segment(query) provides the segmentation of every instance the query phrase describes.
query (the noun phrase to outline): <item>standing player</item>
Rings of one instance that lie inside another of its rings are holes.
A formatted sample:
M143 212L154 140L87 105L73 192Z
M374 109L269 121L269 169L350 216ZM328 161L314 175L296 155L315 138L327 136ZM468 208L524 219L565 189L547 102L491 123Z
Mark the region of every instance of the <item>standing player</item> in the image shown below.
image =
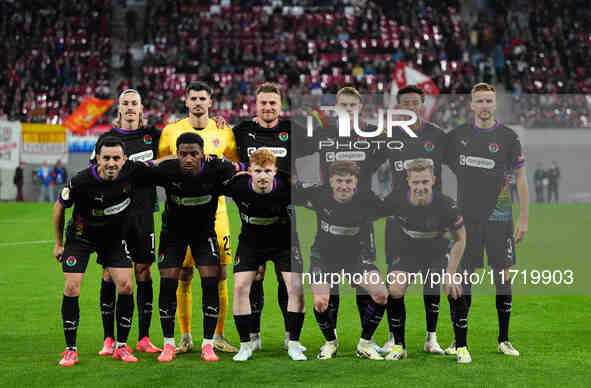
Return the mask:
M359 357L377 360L384 360L372 342L372 337L383 316L387 299L387 291L379 271L374 262L362 256L362 243L367 237L363 235L370 232L365 227L369 221L388 215L388 210L373 193L357 191L360 169L354 161L338 161L331 164L328 175L330 187L326 185L305 189L298 188L294 190L293 203L299 205L306 205L315 211L317 216L317 233L311 254L310 263L311 283L314 296L314 314L326 341L317 357L319 359L329 359L334 357L338 348L335 331L328 308L331 284L327 280L340 273L347 273L349 279L358 279L354 286L364 289L370 296L370 300L364 311L362 322L362 335L356 350Z
M435 179L433 189L441 194L442 186L441 174L446 141L444 132L434 124L422 119L424 112L424 91L416 86L408 86L399 90L397 96L398 108L413 111L417 116L417 122L410 127L417 136L416 138L410 137L404 130L394 131L392 139L399 141L399 148L389 153L390 160L393 177L393 192L399 191L408 192L407 168L410 162L419 158L425 158L433 168ZM436 331L440 302L440 293L429 292L427 283L423 292L426 321L426 338L424 346L424 352L436 354L444 354L443 350L437 342ZM403 237L401 233L396 217L389 217L386 222L385 240L386 248L386 261L389 266L399 255L397 249ZM391 351L395 343L393 334L397 323L392 321L393 311L393 299L390 295L387 309L390 334L388 341L384 346L385 350Z
M159 307L164 339L164 349L158 358L159 362L170 362L175 358L174 321L176 310L176 294L179 275L189 246L201 277L204 337L201 358L206 361L219 361L213 349L213 338L218 316L219 305L218 286L219 251L215 230L215 216L223 183L233 176L235 169L232 163L216 158L210 161L204 161L203 140L197 133L187 132L177 138L176 145L178 160L166 161L156 168L149 170L146 178L150 181L164 187L166 192L166 207L162 217L162 230L160 235L159 256L158 264L161 273Z
M139 324L137 350L158 354L161 350L154 346L149 339L149 330L151 322L153 298L153 292L150 268L154 260L154 224L153 213L156 202L156 191L153 185L138 186L134 193L129 215L126 219L126 229L125 238L132 258L137 286L138 326ZM157 154L160 131L153 127L146 127L144 123L141 97L135 89L127 89L120 93L118 107L118 118L113 122L114 128L99 137L97 144L105 137L113 137L121 139L125 147L125 152L128 159L134 161L145 162L153 160ZM115 291L115 286L109 272L104 268L100 292L100 307L104 332L104 344L98 355L108 355L113 354L114 335ZM91 164L96 164L95 151L91 157Z
M289 183L289 174L282 172L278 174L275 155L269 149L259 149L250 156L249 175L236 177L227 184L224 190L224 194L233 198L239 209L242 222L242 228L239 238L239 243L234 264L234 318L240 337L241 346L238 354L234 356L234 361L246 361L252 354L252 345L257 343L251 341L250 334L253 316L250 304L250 288L256 276L258 268L269 260L273 261L287 289L288 298L287 309L287 330L290 336L288 340L288 354L291 359L298 361L307 359L303 352L299 339L304 320L304 301L301 282L302 265L301 256L297 255L292 259L291 222L287 207L290 205L291 189Z
M159 156L173 155L177 152L176 141L179 136L186 132L198 133L204 140L203 150L205 154L212 154L221 158L225 157L232 161L238 161L238 156L236 152L236 145L232 131L227 125L219 129L214 120L209 118L209 109L212 104L212 89L207 85L200 82L194 82L187 85L185 104L189 112L189 117L168 125L163 130L159 144ZM231 264L230 235L229 223L226 207L225 198L220 195L216 216L216 231L220 253L219 276L219 315L214 337L214 347L218 350L224 352L237 352L236 348L230 345L223 336L225 319L227 312L227 264ZM177 354L188 352L192 350L193 345L191 333L192 297L191 283L193 276L194 259L189 248L179 276L180 282L177 292L179 323L181 331L181 340L177 348Z
M431 163L425 159L416 159L408 163L407 168L409 191L397 191L393 194L396 202L400 204L396 217L398 221L397 225L402 236L397 243L398 257L389 262L388 277L390 296L392 307L390 319L394 324L393 332L395 344L387 356L386 360L398 360L408 357L405 342L405 327L406 315L404 301L404 295L409 284L409 273L420 272L425 286L425 295L440 295L440 278L443 279L443 269L449 278L443 287L452 307L457 348L457 360L461 363L471 363L471 358L466 346L467 322L466 302L461 295L461 283L455 284L451 282L462 257L466 242L466 234L463 224L463 220L455 203L452 199L433 189L435 179ZM455 241L447 261L448 240L442 236L448 231L455 235Z
M264 83L256 89L256 107L257 111L256 121L247 120L241 123L233 129L237 147L237 151L241 161L248 162L252 154L260 148L266 148L275 155L277 169L288 175L292 170L292 123L288 120L280 120L279 116L282 108L281 92L278 86L272 83ZM266 267L264 261L257 271L256 277L250 288L250 293L252 316L251 336L254 345L252 350L260 350L262 346L260 334L261 315L264 304L264 294L263 283ZM286 285L280 271L276 268L278 283L278 303L283 315L285 331L285 346L287 347L290 337L287 309L288 301L288 294ZM293 222L292 248L295 257L300 257L298 239L295 230L295 222Z
M519 356L518 352L509 341L509 323L512 306L512 292L508 269L517 262L514 244L522 241L528 229L528 187L526 175L525 161L518 136L513 130L499 123L494 116L496 108L496 94L494 86L484 83L478 83L471 90L472 99L471 106L475 116L475 123L462 125L448 133L448 144L445 157L448 164L454 166L458 180L458 202L463 212L467 235L467 244L462 265L469 273L484 265L483 253L486 248L488 264L494 269L494 280L496 288L496 304L499 326L498 351L506 355ZM515 175L520 205L520 213L516 227L514 229L508 175L512 170ZM471 285L467 284L464 291L466 297L468 312L471 304ZM455 342L446 352L452 354L457 350Z
M133 289L131 264L124 239L124 220L128 217L134 189L133 177L141 168L149 168L140 163L127 162L122 141L116 138L103 138L97 147L97 165L87 168L76 175L62 191L55 204L53 212L53 219L56 242L53 254L62 264L65 280L65 287L62 305L62 316L67 348L59 365L72 366L78 362L76 343L76 335L80 316L79 302L80 288L91 252L97 252L98 260L109 273L115 284L118 292L116 311L117 323L117 340L113 354L113 358L127 362L137 362L126 342L130 330L133 313ZM65 208L75 205L72 216L67 226L65 248L63 244Z

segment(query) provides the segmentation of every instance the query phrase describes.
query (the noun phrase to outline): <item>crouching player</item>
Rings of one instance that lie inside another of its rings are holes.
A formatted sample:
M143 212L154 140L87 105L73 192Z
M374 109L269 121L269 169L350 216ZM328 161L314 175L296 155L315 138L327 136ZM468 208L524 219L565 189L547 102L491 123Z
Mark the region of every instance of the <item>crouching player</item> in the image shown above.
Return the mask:
M362 233L368 229L362 227L371 221L394 213L372 193L362 193L357 191L360 168L354 161L337 161L329 166L329 178L330 186L321 186L304 189L299 187L295 189L292 198L294 204L307 206L315 211L317 216L317 233L310 259L310 281L314 297L314 314L326 341L317 357L319 359L329 359L335 356L338 348L334 326L331 322L330 312L328 308L332 281L339 273L346 280L352 279L356 287L360 287L372 297L363 314L361 338L357 347L357 353L359 357L375 360L384 360L372 344L372 337L384 314L388 293L379 271L374 262L363 258L362 243L366 237Z
M276 268L281 274L287 288L288 299L286 316L289 335L288 354L291 359L297 361L306 360L299 338L304 320L304 301L301 283L302 264L301 257L296 254L292 259L291 250L291 224L287 208L290 204L291 191L288 174L284 173L277 175L276 156L269 150L262 148L253 153L250 157L249 175L236 176L225 186L223 194L232 197L239 208L242 225L238 246L234 262L234 297L233 310L235 323L240 337L240 351L232 358L236 361L247 361L253 352L250 335L254 319L249 296L251 287L255 279L258 268L269 260L273 261Z
M396 215L400 238L397 250L399 256L388 259L389 265L387 278L393 303L388 304L388 313L393 323L394 346L386 357L387 360L399 360L407 357L405 338L405 322L406 318L404 295L409 284L409 274L419 272L423 275L418 278L426 282L425 290L432 295L439 295L439 289L442 279L444 291L448 297L451 306L457 351L457 362L462 363L472 362L466 345L467 325L467 308L465 299L461 294L461 278L454 276L466 246L466 234L462 218L455 202L450 198L432 189L436 179L433 174L433 168L427 159L415 159L409 163L407 167L409 192L398 191L394 196L393 201L399 204ZM449 241L442 236L448 231L455 233L455 241L447 261L446 256Z

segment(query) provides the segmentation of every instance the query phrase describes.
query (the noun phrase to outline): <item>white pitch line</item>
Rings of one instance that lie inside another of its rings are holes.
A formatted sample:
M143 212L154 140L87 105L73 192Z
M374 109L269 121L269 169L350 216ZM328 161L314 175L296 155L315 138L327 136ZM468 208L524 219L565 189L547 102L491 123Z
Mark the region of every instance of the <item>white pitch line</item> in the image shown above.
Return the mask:
M54 242L54 240L39 240L35 241L28 241L16 242L12 242L0 243L0 246L16 246L20 245L39 244L46 244Z

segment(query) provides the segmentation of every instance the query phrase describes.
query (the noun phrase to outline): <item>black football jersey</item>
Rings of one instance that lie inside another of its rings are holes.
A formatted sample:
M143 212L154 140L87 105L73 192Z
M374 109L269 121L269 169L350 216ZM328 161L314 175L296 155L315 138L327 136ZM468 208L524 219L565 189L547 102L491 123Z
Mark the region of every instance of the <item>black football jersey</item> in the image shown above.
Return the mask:
M487 129L481 129L472 124L467 124L454 129L449 133L445 159L448 164L454 166L458 181L458 203L465 219L475 222L492 221L508 221L512 219L512 204L509 188L510 173L514 170L523 166L525 162L520 141L517 135L512 129L498 123L494 127Z
M338 137L338 127L336 119L329 119L326 127L316 127L311 137L302 140L296 146L302 148L297 154L312 153L319 152L320 175L323 183L328 183L330 163L337 161L354 161L360 168L360 172L358 186L359 191L368 193L371 189L371 180L373 175L381 164L385 162L388 157L392 143L385 138L380 136L373 138L363 138L355 135L350 138ZM362 129L367 132L374 132L378 127L371 125L367 125ZM355 133L352 129L350 133Z
M123 142L125 146L125 153L129 160L141 162L146 162L156 159L161 131L154 127L139 128L138 130L127 130L114 127L110 130L102 134L97 141L97 145L101 139L108 136L120 138ZM135 191L132 212L153 212L156 197L156 191L154 185L143 185L138 187ZM91 164L96 164L96 148L91 155Z
M135 179L143 173L151 168L143 163L127 161L123 166L117 178L112 181L103 180L99 175L96 166L89 167L81 171L73 177L59 195L58 200L65 207L75 206L68 227L68 235L77 238L93 242L98 242L111 239L121 239L123 231L122 226L128 215L132 204L136 187L134 183Z
M224 183L234 175L235 171L233 163L220 159L215 158L210 161L203 161L201 168L196 174L188 174L183 171L179 160L174 159L165 161L150 170L146 171L142 175L142 180L161 186L166 190L166 201L165 210L162 215L163 226L169 230L178 233L187 233L193 236L210 235L214 231L215 219L218 203Z
M239 243L247 245L256 249L279 248L290 249L291 232L290 219L287 208L290 202L291 189L289 183L287 174L277 173L272 191L266 194L260 194L255 192L252 187L252 178L247 175L236 176L225 185L223 195L233 198L239 210L242 223L242 227L239 237Z
M442 191L442 186L441 173L443 160L445 153L447 139L442 129L430 122L422 121L422 125L420 129L415 131L417 138L410 137L407 133L399 128L394 128L390 141L396 142L398 147L389 151L388 156L390 158L391 168L393 175L393 191L401 190L405 192L408 188L407 173L408 163L415 159L427 159L433 167L433 172L436 179L433 189L440 192Z
M252 121L244 121L235 127L233 129L235 140L240 161L248 165L250 155L260 148L268 148L277 158L277 165L278 169L286 172L291 172L291 124L289 120L279 120L278 124L272 128L264 128Z
M430 203L423 206L413 205L410 201L410 191L397 191L384 200L391 201L396 204L396 214L397 224L400 229L399 250L400 254L418 257L435 258L443 257L447 251L449 240L444 237L444 233L448 231L454 231L462 227L463 219L455 201L449 197L437 191L433 191L433 197Z
M361 249L361 241L367 241L369 237L363 234L369 233L369 229L364 227L367 223L379 218L394 214L395 203L382 201L371 192L356 193L350 201L343 203L336 201L333 197L332 190L328 185L305 188L297 187L293 189L293 200L294 204L308 207L315 211L317 220L317 233L314 244L322 254L331 256L346 255L351 256L358 255Z

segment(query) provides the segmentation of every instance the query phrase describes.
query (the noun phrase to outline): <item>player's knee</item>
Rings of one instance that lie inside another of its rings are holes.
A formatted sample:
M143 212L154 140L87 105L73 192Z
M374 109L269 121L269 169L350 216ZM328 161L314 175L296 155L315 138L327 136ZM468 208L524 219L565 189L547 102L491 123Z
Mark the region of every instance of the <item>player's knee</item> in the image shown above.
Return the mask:
M392 285L389 290L389 294L391 297L395 299L399 299L403 297L405 293L405 289L401 287L394 285Z
M248 296L250 291L251 286L250 282L244 280L240 280L242 281L235 282L234 288L234 292L237 297L245 295Z
M73 280L69 280L65 282L64 295L71 297L79 296L80 295L81 283L78 281Z
M102 279L106 282L112 282L112 279L110 273L107 269L103 269Z
M314 303L314 309L319 312L325 312L328 307L329 301L329 297L327 296L323 297L315 298Z
M151 280L150 264L136 264L134 267L135 277L137 282L143 282Z
M265 275L266 267L264 266L259 266L257 269L257 273L255 277L255 280L260 281L264 279Z
M379 292L371 295L371 296L375 303L382 305L385 305L387 302L388 298L388 294L385 289L383 292Z
M123 279L118 282L117 287L118 293L122 295L129 295L133 293L133 283L131 279Z

